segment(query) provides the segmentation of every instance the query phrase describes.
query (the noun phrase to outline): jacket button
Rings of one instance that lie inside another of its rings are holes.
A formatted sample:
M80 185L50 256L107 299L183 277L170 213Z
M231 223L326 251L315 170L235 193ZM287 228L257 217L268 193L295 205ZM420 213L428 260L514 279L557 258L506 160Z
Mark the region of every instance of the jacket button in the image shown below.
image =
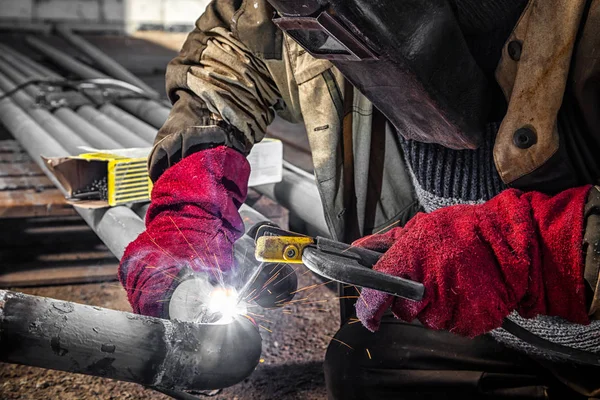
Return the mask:
M508 50L508 54L512 60L517 61L519 61L521 57L522 49L522 42L517 40L512 40L514 41L509 42L507 49Z
M537 143L537 136L534 130L530 128L524 127L517 130L514 134L513 138L513 142L515 146L521 149L527 149Z

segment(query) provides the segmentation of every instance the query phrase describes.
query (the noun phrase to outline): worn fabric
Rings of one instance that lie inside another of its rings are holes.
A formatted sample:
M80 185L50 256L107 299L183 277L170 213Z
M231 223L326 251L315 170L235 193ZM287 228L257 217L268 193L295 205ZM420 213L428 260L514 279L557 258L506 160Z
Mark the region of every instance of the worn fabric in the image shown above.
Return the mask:
M385 315L378 332L372 333L355 323L345 324L337 333L327 349L324 368L329 400L442 399L582 399L588 398L565 385L561 380L571 376L558 371L555 376L536 361L499 343L486 335L470 339L443 331L433 331L416 324L409 324ZM593 382L600 372L600 368L583 368L571 367L571 374L576 374L576 380L583 378ZM581 390L583 394L595 394L591 390Z
M493 147L498 125L490 122L482 134L482 145L476 151L460 150L452 150L436 144L427 144L410 140L400 139L418 199L426 212L430 212L443 207L460 204L479 204L491 199L506 188L495 169L493 158Z
M588 178L584 183L595 183L589 177L581 177L581 169L574 168L571 164L581 162L581 155L585 153L585 147L580 145L573 151L566 142L575 139L597 145L600 138L600 125L596 124L598 99L597 80L600 75L600 55L594 49L600 45L600 0L586 0L549 2L541 0L530 0L519 22L506 42L496 75L509 103L508 111L499 132L494 152L496 166L504 182L525 190L535 190L542 181L547 191L558 192L581 182L581 178ZM525 148L519 147L514 140L515 131L525 127L533 131L536 142ZM587 158L593 165L598 163L592 158ZM569 109L577 104L576 110ZM515 47L519 49L515 57Z
M168 295L178 280L180 272L185 269L205 274L218 283L226 272L234 268L233 243L244 234L244 225L238 211L247 194L247 183L250 170L248 162L241 153L224 146L198 152L185 158L167 170L157 181L153 188L152 201L146 216L146 230L126 248L119 270L119 278L127 292L128 299L135 313L159 317L168 317Z
M373 269L423 283L425 287L425 298L419 302L409 301L369 289L363 290L362 297L365 301L357 301L357 315L370 330L377 330L382 313L390 306L397 317L407 321L418 319L427 327L438 330L442 329L462 335L473 337L500 327L505 317L515 310L523 317L530 318L540 315L558 316L578 324L588 324L583 275L583 258L581 250L584 227L584 207L590 187L586 186L569 190L553 197L534 192L522 193L516 190L507 190L484 204L446 207L428 214L418 214L404 227L396 228L385 234L368 237L358 240L355 245L386 253Z

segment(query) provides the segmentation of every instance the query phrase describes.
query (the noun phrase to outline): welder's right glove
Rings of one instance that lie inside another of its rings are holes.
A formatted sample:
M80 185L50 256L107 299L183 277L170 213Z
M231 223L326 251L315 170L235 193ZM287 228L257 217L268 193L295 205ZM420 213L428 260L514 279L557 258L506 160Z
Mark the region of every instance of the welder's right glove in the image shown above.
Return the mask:
M356 304L358 317L369 330L377 330L383 313L390 307L396 316L406 321L417 319L427 327L473 337L500 327L505 317L515 310L523 317L530 318L540 315L558 316L575 323L585 324L589 322L586 303L583 259L584 207L591 186L585 186L564 191L552 197L538 192L524 193L513 189L507 190L483 204L450 206L427 214L418 214L405 227L396 228L385 234L373 235L357 241L355 245L386 253L373 268L378 271L424 283L425 293L422 301L414 302L369 289L362 290L362 298Z
M152 201L146 217L146 230L126 248L119 270L119 278L127 292L129 301L135 313L159 317L168 317L168 297L180 278L182 270L188 268L197 272L203 272L216 279L234 267L233 244L245 231L238 209L246 198L250 167L245 157L237 151L224 146L202 150L186 157L166 170L156 182L152 192Z

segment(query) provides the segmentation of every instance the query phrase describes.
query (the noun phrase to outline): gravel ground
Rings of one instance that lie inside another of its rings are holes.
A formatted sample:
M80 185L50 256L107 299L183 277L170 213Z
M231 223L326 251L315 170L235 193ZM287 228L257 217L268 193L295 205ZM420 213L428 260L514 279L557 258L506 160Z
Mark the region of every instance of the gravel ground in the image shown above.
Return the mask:
M290 305L282 310L264 310L264 319L256 319L265 329L260 328L263 339L263 352L260 363L254 373L238 385L225 389L219 394L210 398L219 400L290 399L326 399L326 394L322 366L326 349L339 324L337 295L310 274L304 274L306 269L299 269L300 287L321 285L297 294L296 300L307 298ZM82 375L0 363L0 399L169 399L163 395L135 384ZM126 311L131 311L124 292L118 283L103 283L39 288L14 289L27 293Z

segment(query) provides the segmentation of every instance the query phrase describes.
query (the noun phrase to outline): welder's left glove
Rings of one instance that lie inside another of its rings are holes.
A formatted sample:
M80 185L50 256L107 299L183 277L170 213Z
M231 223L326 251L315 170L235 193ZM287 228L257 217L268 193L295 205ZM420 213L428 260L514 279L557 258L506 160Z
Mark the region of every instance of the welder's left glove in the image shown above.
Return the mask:
M516 309L522 317L530 318L540 315L558 316L575 323L588 324L583 272L584 266L582 249L584 229L584 207L590 186L566 190L552 197L536 192L523 193L513 189L505 191L484 204L451 206L426 214L418 214L404 228L396 228L385 234L369 236L353 244L385 253L374 268L379 271L420 282L425 286L424 300L416 302L398 298L366 288L362 293L362 300L356 301L357 315L366 327L373 331L378 329L382 314L390 307L396 316L406 321L417 319L427 327L473 337L487 332L501 326L503 319Z
M180 281L195 274L219 283L225 283L226 274L234 269L233 243L244 234L244 225L238 209L246 198L250 166L245 157L237 151L224 146L220 146L199 151L184 158L166 170L155 183L152 192L152 200L146 216L146 230L127 247L121 261L119 277L128 294L128 298L134 312L150 316L167 317L170 295Z

